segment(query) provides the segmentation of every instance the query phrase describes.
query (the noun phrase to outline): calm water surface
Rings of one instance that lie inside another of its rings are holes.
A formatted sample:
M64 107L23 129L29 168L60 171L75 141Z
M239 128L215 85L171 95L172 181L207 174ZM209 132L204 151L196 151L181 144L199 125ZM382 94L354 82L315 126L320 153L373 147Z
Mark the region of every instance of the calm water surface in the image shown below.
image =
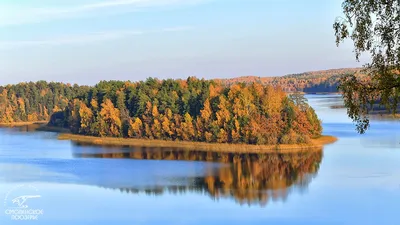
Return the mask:
M197 152L188 152L171 149L127 148L113 148L77 145L68 141L58 141L55 133L35 132L28 128L16 129L5 128L0 130L0 224L186 224L371 224L400 225L400 123L395 121L373 121L369 133L358 136L351 121L347 118L345 109L331 109L330 106L341 104L339 96L308 96L310 102L323 122L324 134L339 136L339 141L320 150L293 154L224 154ZM13 221L6 210L16 206L11 200L23 195L36 196L22 203L30 209L40 209L44 213L35 221Z

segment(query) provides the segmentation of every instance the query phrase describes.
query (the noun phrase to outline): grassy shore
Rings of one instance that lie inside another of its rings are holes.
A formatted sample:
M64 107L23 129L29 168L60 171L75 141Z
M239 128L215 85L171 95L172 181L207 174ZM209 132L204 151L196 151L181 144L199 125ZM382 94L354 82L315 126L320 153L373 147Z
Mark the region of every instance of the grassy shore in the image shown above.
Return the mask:
M46 124L49 122L47 121L33 121L29 122L20 122L4 123L0 123L0 126L11 127L16 127L29 125L36 124Z
M332 136L323 136L319 138L311 140L311 143L305 144L293 144L271 145L258 145L236 144L203 143L201 142L171 141L157 140L135 139L114 138L106 137L98 137L78 135L65 133L58 136L59 140L69 140L80 143L86 144L103 145L137 147L153 147L176 148L188 150L219 152L240 153L261 153L284 152L296 152L313 149L321 149L324 145L333 143L337 141L337 138Z

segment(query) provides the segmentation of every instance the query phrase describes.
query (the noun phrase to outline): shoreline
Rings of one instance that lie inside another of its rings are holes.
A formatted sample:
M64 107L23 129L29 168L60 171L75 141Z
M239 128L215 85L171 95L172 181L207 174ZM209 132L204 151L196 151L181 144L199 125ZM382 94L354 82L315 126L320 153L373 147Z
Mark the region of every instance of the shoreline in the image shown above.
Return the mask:
M30 122L20 122L4 123L0 123L0 126L7 127L17 127L30 125L39 124L39 125L46 124L49 122L47 121L32 121Z
M394 114L387 111L383 109L377 109L379 110L374 110L369 112L367 115L368 116L372 118L376 118L391 119L399 119L400 117L400 113L394 113ZM343 105L333 105L329 107L332 109L345 109L347 108Z
M310 144L292 144L270 145L256 145L242 144L208 143L199 142L177 141L156 140L138 139L113 138L111 137L99 137L79 135L63 133L58 136L58 140L68 140L79 143L103 146L141 147L148 147L171 148L177 148L185 150L191 150L213 152L242 153L289 153L298 152L314 149L320 150L325 145L331 144L337 141L338 138L331 136L322 136L316 139L312 139Z

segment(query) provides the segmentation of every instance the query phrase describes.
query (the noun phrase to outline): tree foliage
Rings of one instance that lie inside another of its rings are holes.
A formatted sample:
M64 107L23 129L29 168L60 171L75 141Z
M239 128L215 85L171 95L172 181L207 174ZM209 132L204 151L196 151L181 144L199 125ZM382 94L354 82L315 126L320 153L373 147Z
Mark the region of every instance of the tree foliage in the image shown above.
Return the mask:
M254 83L248 84L243 83L227 86L211 81L201 80L191 77L186 80L163 80L149 79L143 82L102 82L90 89L86 95L68 106L64 112L65 122L61 123L73 132L86 135L137 138L225 143L267 144L294 143L304 143L321 134L321 124L314 111L300 95L294 100L288 96L279 88ZM287 141L284 137L290 137Z
M83 97L88 91L90 87L51 82L49 83L43 81L23 83L14 85L0 86L0 123L31 122L49 120L52 114L66 109L71 100L78 97Z
M364 133L368 129L369 125L368 112L373 109L373 104L378 103L384 106L389 112L394 113L398 110L399 97L400 93L400 79L399 75L400 67L400 1L396 0L345 0L342 5L344 16L337 19L333 26L336 37L336 43L339 44L346 39L350 38L354 44L355 59L359 60L362 53L366 53L371 56L371 62L366 65L364 73L369 76L361 76L351 75L342 79L339 89L342 91L349 116L357 123L357 128L360 133Z
M257 83L240 83L229 86L213 81L200 80L190 76L187 80L159 80L151 78L145 81L137 82L103 81L92 87L54 83L39 82L35 83L25 83L0 87L0 122L7 123L27 121L50 120L49 125L62 127L70 129L72 133L95 136L190 141L221 143L268 144L295 143L306 143L312 138L320 136L322 130L320 122L314 111L300 94L290 97L281 88Z
M219 82L225 85L232 85L238 83L259 83L265 85L271 85L277 87L277 86L281 87L283 91L287 92L291 92L320 93L325 92L330 93L334 92L338 92L337 88L338 88L341 78L348 75L352 75L359 71L359 68L348 68L344 69L334 69L328 70L307 72L296 74L292 74L283 76L273 77L262 77L248 76L228 79L216 80L216 82Z

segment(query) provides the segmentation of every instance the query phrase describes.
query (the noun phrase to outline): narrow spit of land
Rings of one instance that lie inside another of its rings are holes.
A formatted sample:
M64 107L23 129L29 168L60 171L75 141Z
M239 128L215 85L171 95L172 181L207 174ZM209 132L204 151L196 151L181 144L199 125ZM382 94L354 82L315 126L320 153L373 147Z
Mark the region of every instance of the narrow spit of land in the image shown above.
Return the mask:
M291 144L269 145L259 145L237 144L204 143L200 142L176 141L153 140L139 139L112 138L110 137L98 137L78 135L63 133L57 137L61 140L69 140L80 143L87 144L110 146L140 147L151 147L172 148L176 148L188 150L197 150L215 152L245 153L270 153L279 151L280 152L295 152L316 149L320 149L325 145L333 143L337 141L337 138L332 136L321 136L320 138L312 139L310 143L304 144Z

